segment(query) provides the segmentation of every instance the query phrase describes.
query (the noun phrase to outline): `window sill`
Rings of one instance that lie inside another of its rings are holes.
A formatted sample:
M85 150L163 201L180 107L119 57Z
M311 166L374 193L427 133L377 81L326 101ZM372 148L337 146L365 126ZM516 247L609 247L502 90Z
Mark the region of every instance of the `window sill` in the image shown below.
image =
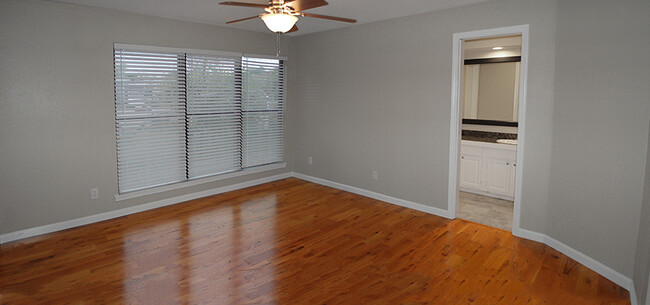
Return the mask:
M130 199L159 193L182 188L226 179L257 173L279 169L286 168L287 164L285 161L281 163L271 164L252 168L240 171L218 175L182 182L136 191L123 194L115 194L115 201L121 201Z

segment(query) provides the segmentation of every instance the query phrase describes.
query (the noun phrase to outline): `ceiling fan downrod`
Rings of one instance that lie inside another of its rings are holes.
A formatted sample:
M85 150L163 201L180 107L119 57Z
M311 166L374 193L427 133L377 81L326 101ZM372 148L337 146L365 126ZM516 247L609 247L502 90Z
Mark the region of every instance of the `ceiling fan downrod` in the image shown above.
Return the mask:
M279 32L276 33L277 41L277 55L275 56L279 57L281 56L281 52L280 37L281 33Z

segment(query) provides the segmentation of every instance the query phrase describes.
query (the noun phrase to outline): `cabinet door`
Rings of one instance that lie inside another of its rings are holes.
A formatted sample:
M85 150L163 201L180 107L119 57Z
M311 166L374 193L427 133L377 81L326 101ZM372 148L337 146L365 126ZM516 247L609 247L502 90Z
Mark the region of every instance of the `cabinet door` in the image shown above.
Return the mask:
M512 161L505 159L488 157L484 159L486 168L484 177L485 179L485 190L491 193L510 196L511 190L511 175Z
M466 188L482 190L480 178L481 172L481 157L479 157L468 155L461 155L460 166L460 186Z
M508 196L514 197L515 190L515 186L516 168L516 162L515 164L513 160L513 163L511 163L510 170L510 190L508 194Z

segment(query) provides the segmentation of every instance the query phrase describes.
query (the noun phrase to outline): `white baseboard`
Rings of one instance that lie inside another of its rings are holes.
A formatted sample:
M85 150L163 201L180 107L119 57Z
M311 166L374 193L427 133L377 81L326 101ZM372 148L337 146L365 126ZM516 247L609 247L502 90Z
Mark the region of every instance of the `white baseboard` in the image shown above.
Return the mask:
M236 190L287 178L292 177L350 192L389 203L450 219L453 218L449 211L401 199L359 188L311 176L293 172L289 172L272 176L203 191L170 198L149 203L117 210L61 222L13 232L0 235L0 244L89 224L154 209L187 201ZM559 241L544 234L520 228L513 228L513 235L546 244L605 277L629 291L631 305L638 305L635 292L635 288L631 279L605 265Z
M538 242L543 243L546 236L544 234L524 229L520 228L513 228L512 233L515 236L531 240Z
M319 178L294 172L293 176L300 179L323 185L346 191L350 192L375 199L393 204L412 209L450 219L452 218L448 210L445 210L434 207L397 198L382 194L359 188L332 181Z
M630 295L630 301L631 305L638 305L638 301L635 289L633 282L631 282L631 286L628 290Z
M514 201L514 197L492 193L484 191L477 190L461 187L459 187L459 191L476 194L505 200L510 201Z
M629 291L632 305L636 305L636 296L634 293L634 286L632 280L624 275L571 247L555 239L544 234L524 229L518 228L517 230L513 230L513 235L542 243L560 252L601 275Z
M63 230L111 219L166 206L227 192L291 177L292 177L292 172L285 173L258 179L221 187L179 196L165 199L149 203L121 209L93 215L70 220L12 232L0 235L0 244Z
M543 243L555 249L594 271L629 291L631 299L636 299L635 295L633 298L634 286L632 280L624 275L586 255L579 251L549 236L546 235Z

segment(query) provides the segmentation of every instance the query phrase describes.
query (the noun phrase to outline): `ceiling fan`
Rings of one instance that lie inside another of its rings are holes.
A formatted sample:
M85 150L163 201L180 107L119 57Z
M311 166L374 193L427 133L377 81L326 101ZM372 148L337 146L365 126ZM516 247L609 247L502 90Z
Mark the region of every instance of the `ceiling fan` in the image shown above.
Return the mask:
M354 19L345 18L323 15L302 12L306 10L328 5L326 0L270 0L268 5L252 3L228 1L219 3L222 5L263 8L266 12L256 16L230 21L225 24L229 24L244 21L260 17L270 31L277 33L285 33L298 31L296 24L298 17L311 17L350 23L357 23Z

